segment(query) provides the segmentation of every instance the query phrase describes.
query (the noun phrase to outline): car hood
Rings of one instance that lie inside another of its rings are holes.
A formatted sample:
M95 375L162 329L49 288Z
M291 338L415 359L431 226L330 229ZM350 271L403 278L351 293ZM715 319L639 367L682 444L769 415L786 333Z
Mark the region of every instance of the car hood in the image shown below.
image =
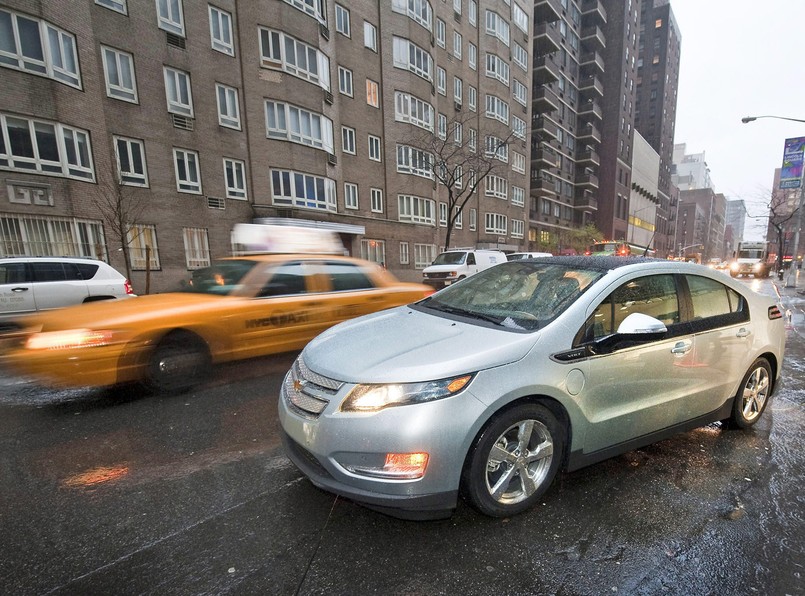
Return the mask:
M169 318L175 315L186 315L195 311L206 311L226 305L228 301L243 300L241 298L188 293L167 293L151 295L139 296L124 300L97 301L39 313L20 318L17 322L27 327L39 328L44 331L85 328L97 329L102 328L121 328L137 324L145 320L152 320L158 318Z
M537 341L540 333L520 333L477 325L426 313L407 307L399 307L342 323L324 332L307 345L303 354L306 365L315 372L341 381L367 383L394 382L413 382L438 379L508 364L524 357Z

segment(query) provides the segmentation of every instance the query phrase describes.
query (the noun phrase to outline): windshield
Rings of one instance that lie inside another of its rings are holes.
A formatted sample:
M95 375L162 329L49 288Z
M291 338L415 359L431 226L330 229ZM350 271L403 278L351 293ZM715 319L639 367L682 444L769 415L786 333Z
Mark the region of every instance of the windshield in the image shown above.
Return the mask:
M763 258L763 250L750 250L740 250L738 253L738 258L755 259L759 259Z
M243 278L255 265L255 261L249 260L224 260L215 262L210 266L193 271L190 279L184 290L188 292L218 295L227 295L240 287L240 282Z
M433 262L432 265L450 265L463 264L466 258L466 252L446 252L439 254Z
M582 292L603 275L601 271L568 266L554 263L541 263L526 261L515 261L501 264L478 273L418 303L421 307L491 322L502 327L522 331L532 331L543 327L575 301Z

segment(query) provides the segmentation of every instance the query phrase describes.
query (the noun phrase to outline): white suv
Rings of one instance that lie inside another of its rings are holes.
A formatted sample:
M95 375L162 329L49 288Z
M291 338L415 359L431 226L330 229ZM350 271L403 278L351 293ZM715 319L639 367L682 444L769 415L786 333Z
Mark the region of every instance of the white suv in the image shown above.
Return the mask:
M0 259L0 320L37 311L57 308L91 301L123 298L135 296L129 280L105 262L91 259L59 257L12 257Z

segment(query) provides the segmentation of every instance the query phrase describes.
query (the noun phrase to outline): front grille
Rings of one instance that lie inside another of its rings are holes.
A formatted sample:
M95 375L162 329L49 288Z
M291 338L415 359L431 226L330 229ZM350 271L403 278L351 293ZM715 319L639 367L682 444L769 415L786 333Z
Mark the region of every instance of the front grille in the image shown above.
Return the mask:
M304 363L300 356L294 363L284 382L283 391L286 402L299 414L308 417L317 417L322 413L329 403L331 398L335 395L342 386L342 382L320 375L310 370Z
M432 279L443 279L447 277L448 277L448 272L432 272L434 273L429 273L425 274L425 277Z

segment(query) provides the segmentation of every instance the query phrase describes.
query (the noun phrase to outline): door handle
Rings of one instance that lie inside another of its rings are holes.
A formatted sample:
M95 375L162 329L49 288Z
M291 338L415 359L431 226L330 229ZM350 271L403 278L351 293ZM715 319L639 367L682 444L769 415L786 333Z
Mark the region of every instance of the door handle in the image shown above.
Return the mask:
M748 337L751 333L748 329L744 328L740 328L736 334L737 338L743 338Z
M16 287L11 289L12 292L18 292L16 293L28 291L30 289L27 287Z
M677 342L671 350L671 353L676 354L686 354L692 347L692 342L686 341Z

